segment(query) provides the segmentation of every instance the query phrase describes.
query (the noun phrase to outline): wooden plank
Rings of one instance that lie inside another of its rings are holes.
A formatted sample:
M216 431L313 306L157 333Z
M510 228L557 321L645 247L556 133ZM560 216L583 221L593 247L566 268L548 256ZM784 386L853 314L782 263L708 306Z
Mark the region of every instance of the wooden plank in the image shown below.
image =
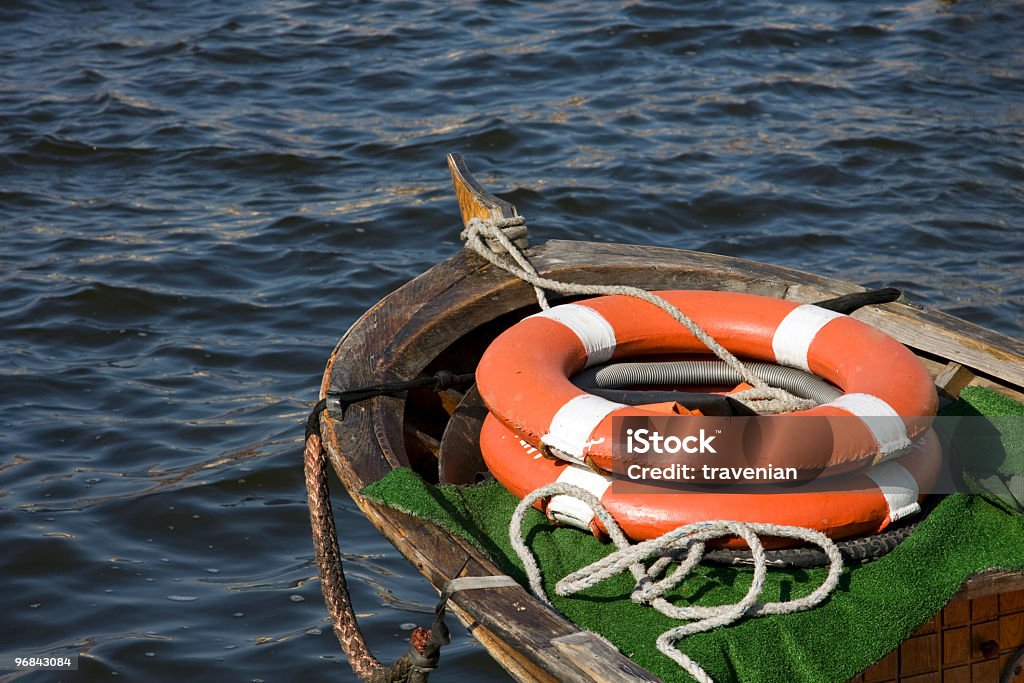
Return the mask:
M965 664L969 662L971 648L970 631L968 627L961 627L947 630L942 633L943 648L942 659L943 665L950 665Z
M479 445L479 435L483 420L488 412L475 386L466 393L445 429L441 443L439 463L439 482L463 485L477 483L478 474L488 472Z
M933 672L929 672L924 674L900 678L901 683L942 683L939 671L935 671Z
M994 683L999 680L1000 674L999 662L996 660L982 662L976 663L971 666L972 683Z
M999 645L1002 650L1014 649L1024 647L1024 613L1002 615L999 619Z
M1013 384L1003 383L998 383L984 376L975 375L968 386L983 387L989 389L1018 401L1024 401L1024 392L1013 388ZM918 358L929 371L932 376L936 377L936 382L944 371L954 362L941 359L936 360L937 356L919 353Z
M1004 570L989 570L968 578L952 600L971 600L975 602L980 598L993 597L1005 591L1011 591L1024 589L1024 573Z
M1024 590L1005 592L999 595L999 613L1005 613L1024 611Z
M934 669L936 664L941 661L940 652L940 643L938 635L931 634L911 638L903 642L899 649L899 669L901 678L916 674L926 673Z
M943 392L950 397L954 399L958 398L961 391L975 379L976 375L968 368L955 361L951 361L946 366L935 378L935 385Z
M652 682L661 680L634 664L628 667L618 663L613 664L599 654L608 646L605 641L592 633L581 631L576 633L554 639L552 645L567 656L579 668L595 681L641 681Z
M998 646L999 640L999 623L996 621L989 621L981 623L974 623L971 627L971 660L976 662L983 660L990 659L994 656L998 655L999 650ZM994 642L995 647L991 646Z
M864 672L863 677L864 683L885 683L896 679L898 672L899 657L898 650L889 653L878 662Z
M943 610L942 615L943 628L948 628L953 626L970 624L970 604L969 600L960 598L953 598Z
M559 683L551 674L539 668L531 662L522 662L519 653L513 645L502 640L483 627L473 627L476 622L470 623L465 616L459 616L463 623L472 629L472 635L504 669L514 680L524 682Z
M937 615L923 624L917 629L914 632L911 637L929 634L937 632L939 630L939 615Z
M943 683L971 683L971 673L969 665L943 671Z
M998 615L998 597L995 593L985 596L972 599L971 604L971 621L975 624L993 619Z
M1008 382L1018 389L1024 388L1024 344L992 331L943 313L926 309L913 309L905 304L897 302L859 310L854 316L876 326L908 346L957 362L992 379Z
M436 459L440 456L440 441L428 434L412 427L406 423L404 432L407 444L411 440L421 449L427 452Z

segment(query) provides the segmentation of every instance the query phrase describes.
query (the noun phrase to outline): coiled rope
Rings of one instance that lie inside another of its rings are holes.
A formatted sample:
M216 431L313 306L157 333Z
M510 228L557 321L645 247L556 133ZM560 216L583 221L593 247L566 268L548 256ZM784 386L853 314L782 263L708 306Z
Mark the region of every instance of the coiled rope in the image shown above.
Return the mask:
M661 309L688 330L752 388L732 395L732 398L761 414L771 414L803 410L814 407L815 402L799 398L782 389L773 387L750 371L741 361L674 305L653 293L640 288L622 285L598 285L564 282L541 276L518 247L514 244L505 231L518 228L525 224L525 218L518 217L484 220L473 218L466 225L461 237L467 248L496 266L533 286L540 306L544 310L550 308L544 290L549 290L568 295L626 295L642 300ZM502 251L496 251L488 242L501 246Z
M556 482L533 491L520 501L510 522L510 540L527 573L532 592L550 605L542 585L541 569L522 538L522 523L527 510L538 500L562 494L573 497L588 505L603 525L618 550L556 582L555 593L563 597L575 594L628 569L638 582L631 598L636 603L649 605L669 617L690 621L662 633L655 642L658 650L675 661L700 683L713 683L713 679L698 664L676 648L674 643L687 636L730 624L745 616L793 613L812 608L824 601L837 585L844 563L837 547L827 536L814 530L797 527L720 520L684 525L657 538L632 545L612 516L591 492L566 483ZM550 308L544 289L568 295L629 295L660 308L687 329L752 388L731 396L760 414L768 414L804 410L817 404L767 384L679 309L661 297L640 288L618 285L593 285L558 281L541 276L509 236L521 233L526 219L518 217L468 221L461 237L469 249L497 267L533 286L541 309ZM707 540L737 535L747 543L752 555L754 573L749 592L737 604L709 607L674 605L663 596L682 582L703 557ZM824 582L809 595L792 601L758 603L767 571L765 551L757 535L800 540L820 547L829 559L829 572ZM665 576L666 570L682 556L677 567ZM649 567L644 563L657 557Z
M571 496L585 503L601 521L618 550L597 561L562 578L555 586L555 594L565 597L578 593L628 569L637 581L631 599L638 604L649 605L668 617L691 621L663 632L655 642L658 650L672 659L700 683L714 683L700 665L675 647L675 643L684 637L730 624L745 616L778 615L795 613L815 607L827 598L837 585L843 568L842 558L834 542L821 532L798 527L720 520L684 525L657 538L632 545L596 496L582 488L557 481L537 489L522 499L513 514L510 524L510 540L527 573L531 591L547 604L551 604L544 591L541 572L534 556L522 539L522 525L527 510L538 500L557 495ZM752 554L754 573L750 588L742 600L732 605L706 607L674 605L664 595L684 581L704 556L706 540L739 535L748 545ZM788 601L759 603L758 599L764 587L767 568L765 551L757 535L800 540L820 547L829 559L828 575L821 585L806 596ZM669 575L664 572L681 556L679 564ZM648 567L643 563L658 558Z

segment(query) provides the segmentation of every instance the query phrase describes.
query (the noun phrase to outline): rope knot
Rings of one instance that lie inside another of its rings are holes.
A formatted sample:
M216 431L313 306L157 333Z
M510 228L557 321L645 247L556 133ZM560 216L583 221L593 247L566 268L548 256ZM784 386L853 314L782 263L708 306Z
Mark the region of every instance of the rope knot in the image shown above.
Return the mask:
M661 596L662 592L650 580L645 578L639 582L636 588L631 595L632 601L638 604L647 605L657 598Z
M515 275L521 279L532 284L540 307L546 311L549 307L545 292L533 279L540 279L539 274L522 251L527 245L525 218L520 216L492 219L471 218L460 236L465 243L465 248L475 253L493 265Z
M472 238L482 236L484 244L492 254L511 254L518 249L527 247L527 230L525 218L521 216L508 217L483 219L473 218L468 221L460 237L472 251L477 251L472 242Z
M411 669L423 673L429 673L437 668L440 657L440 646L427 648L431 643L431 631L422 627L417 627L412 633L409 650L406 654Z

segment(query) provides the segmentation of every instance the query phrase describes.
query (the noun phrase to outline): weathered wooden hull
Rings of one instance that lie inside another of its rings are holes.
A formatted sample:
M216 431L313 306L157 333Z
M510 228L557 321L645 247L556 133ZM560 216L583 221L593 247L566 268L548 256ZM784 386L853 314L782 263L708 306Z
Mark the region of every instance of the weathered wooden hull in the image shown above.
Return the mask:
M416 377L436 363L460 372L472 371L477 351L499 331L503 316L517 316L536 309L532 288L468 253L459 253L400 288L361 317L340 340L328 363L320 393ZM322 440L338 476L369 519L437 588L455 576L496 575L502 572L468 543L435 526L363 498L358 492L396 467L414 465L406 445L406 404L401 398L379 397L349 408L343 423L326 416L322 421ZM753 293L808 303L860 290L856 285L780 267L722 256L656 247L553 241L528 249L529 258L543 276L579 282L628 284L649 289L714 289ZM579 629L519 587L458 592L450 601L453 609L489 651L516 679L528 680L655 680L651 675L599 639ZM982 383L1019 398L1024 396L1024 344L948 315L898 302L859 310L855 316L883 330L917 352L937 377L937 383L955 393L967 382ZM965 664L969 676L973 662L997 661L1024 644L1024 629L1012 631L1024 616L1024 574L996 572L970 579L948 610L978 611L980 625L992 620L983 606L996 599L996 623L1007 617L1007 633L993 654L989 644L984 657L968 620L969 650ZM942 632L931 627L926 646L904 645L938 659L930 669L916 663L905 665L907 677L901 677L902 651L862 675L864 681L911 680L909 676L943 671ZM918 654L907 654L907 661L917 662ZM950 622L950 629L963 628L965 624Z

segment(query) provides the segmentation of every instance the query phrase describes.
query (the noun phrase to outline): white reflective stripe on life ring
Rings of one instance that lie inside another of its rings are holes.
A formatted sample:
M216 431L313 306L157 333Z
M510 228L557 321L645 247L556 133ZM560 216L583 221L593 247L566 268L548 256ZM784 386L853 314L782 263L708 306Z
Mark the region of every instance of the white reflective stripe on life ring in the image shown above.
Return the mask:
M919 486L913 475L904 467L896 461L889 461L869 469L865 474L877 484L885 499L889 509L890 522L893 522L920 511L919 496Z
M879 448L875 464L881 463L904 456L913 445L907 434L906 425L895 409L879 397L862 393L844 394L826 405L838 407L860 418L870 430Z
M565 524L586 530L590 530L590 525L595 515L589 505L574 497L566 495L556 495L551 498L547 505L546 510L550 518ZM591 493L600 500L613 481L612 477L601 475L591 470L577 466L569 465L564 468L557 478L557 482L577 486Z
M781 322L773 335L772 346L776 360L779 364L797 368L810 372L808 364L808 355L809 349L819 331L831 321L844 315L840 313L809 304L804 304L791 311Z
M611 413L627 406L590 394L581 394L568 401L557 411L552 420L548 432L540 439L544 445L554 448L578 460L583 460L585 450L590 444L591 435L599 424Z
M579 339L587 354L586 367L605 363L612 357L617 345L615 331L609 322L597 310L578 304L563 304L530 317L548 318L561 324L570 329Z

